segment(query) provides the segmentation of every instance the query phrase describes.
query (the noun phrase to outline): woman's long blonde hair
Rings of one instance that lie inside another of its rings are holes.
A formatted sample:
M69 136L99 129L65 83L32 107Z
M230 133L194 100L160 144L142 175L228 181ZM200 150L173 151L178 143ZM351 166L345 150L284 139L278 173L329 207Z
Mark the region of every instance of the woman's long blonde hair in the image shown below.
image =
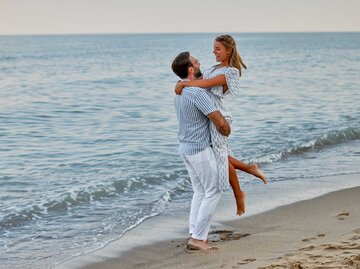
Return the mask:
M217 37L216 36L215 41L219 42L224 45L227 49L230 49L230 66L237 68L239 71L240 76L241 76L241 72L242 66L244 69L248 69L247 68L238 52L236 47L236 43L233 37L229 35L221 35Z

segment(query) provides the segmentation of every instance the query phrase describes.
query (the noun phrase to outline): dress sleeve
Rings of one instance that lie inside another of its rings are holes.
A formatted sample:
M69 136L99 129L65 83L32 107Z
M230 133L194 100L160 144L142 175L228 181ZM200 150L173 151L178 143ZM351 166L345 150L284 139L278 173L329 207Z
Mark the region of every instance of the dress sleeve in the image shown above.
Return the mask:
M237 68L231 67L227 70L226 69L225 74L226 82L228 87L228 91L224 94L228 94L229 93L235 97L241 96L240 95L240 76L239 71Z

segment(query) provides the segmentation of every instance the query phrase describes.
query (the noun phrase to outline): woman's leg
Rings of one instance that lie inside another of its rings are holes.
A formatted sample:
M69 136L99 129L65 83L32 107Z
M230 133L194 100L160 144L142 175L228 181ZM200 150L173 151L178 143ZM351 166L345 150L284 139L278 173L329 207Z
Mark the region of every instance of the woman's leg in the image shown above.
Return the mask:
M267 183L267 179L266 177L256 164L247 164L240 161L230 156L227 158L229 159L229 163L236 169L240 170L255 176L261 179L264 183L265 184Z
M231 186L233 190L234 195L236 202L237 210L236 214L239 215L241 215L245 213L245 193L241 190L235 168L230 162L229 165L229 181Z

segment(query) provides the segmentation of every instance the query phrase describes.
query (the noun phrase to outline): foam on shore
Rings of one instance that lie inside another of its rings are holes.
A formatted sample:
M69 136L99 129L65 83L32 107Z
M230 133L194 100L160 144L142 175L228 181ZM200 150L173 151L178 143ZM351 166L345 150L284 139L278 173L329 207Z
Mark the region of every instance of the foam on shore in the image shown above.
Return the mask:
M187 233L187 212L173 214L176 210L148 220L129 232L119 240L114 241L104 248L84 256L78 257L55 268L119 268L121 263L121 268L182 268L195 266L199 268L225 268L235 266L243 268L255 268L255 266L270 266L276 264L287 266L298 263L311 265L324 263L333 264L344 262L356 264L360 250L359 238L360 226L360 187L355 187L326 194L319 197L294 203L276 208L259 214L241 218L234 218L231 195L224 195L213 222L212 228L213 234L209 237L220 250L216 255L197 254L189 256L184 250ZM344 180L350 176L337 176L336 180ZM353 176L359 179L358 174ZM328 258L333 255L333 259Z

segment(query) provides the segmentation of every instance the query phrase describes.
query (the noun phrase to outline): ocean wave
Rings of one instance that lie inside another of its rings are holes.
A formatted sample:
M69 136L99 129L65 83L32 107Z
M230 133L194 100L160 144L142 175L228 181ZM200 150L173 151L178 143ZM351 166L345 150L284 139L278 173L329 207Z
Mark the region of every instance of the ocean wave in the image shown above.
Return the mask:
M95 203L100 201L117 197L121 200L124 197L133 197L135 202L137 197L145 198L141 201L151 204L150 194L146 199L142 193L145 189L147 193L159 194L167 193L166 197L154 202L152 214L158 214L164 210L168 202L173 198L188 194L191 189L186 170L184 166L169 173L167 170L155 175L139 175L117 180L104 184L91 185L86 187L70 188L63 192L55 195L50 195L44 201L29 205L25 208L20 208L0 218L0 229L9 229L23 225L29 221L46 218L49 215L58 215L67 214L68 211L83 205ZM290 157L304 154L308 152L320 150L343 143L355 140L360 139L360 127L350 127L348 128L329 132L312 140L302 142L295 146L273 154L269 154L252 161L260 164L273 163Z
M17 59L17 57L15 56L0 56L0 61L12 61Z
M40 219L51 213L54 214L68 211L71 208L77 205L79 205L94 199L94 197L101 198L101 196L107 196L106 192L100 190L100 189L92 193L82 190L83 191L65 193L58 198L47 201L41 204L35 205L30 205L26 208L17 210L17 212L9 214L3 217L0 221L0 228L7 229L20 226L28 221ZM103 192L103 195L100 194Z
M349 127L344 129L340 130L331 131L317 138L307 141L301 143L295 146L281 151L277 153L271 154L259 158L254 162L261 164L271 163L279 161L287 158L292 156L296 156L304 154L308 152L321 150L330 147L355 140L360 139L360 127Z
M293 181L299 180L299 179L303 180L316 179L326 178L330 177L339 176L359 175L360 175L360 170L353 170L355 171L344 172L340 172L326 173L318 175L305 175L287 176L289 175L283 176L279 176L272 178L271 177L271 182Z
M136 200L144 190L155 192L159 193L159 198L154 200L150 197L146 198L142 197L142 202L151 207L151 215L157 215L164 211L169 201L175 196L184 191L184 183L185 179L182 178L170 188L166 188L162 183L163 181L175 179L175 177L168 174L160 174L160 176L136 177L126 180L116 180L108 184L98 185L92 185L78 189L70 189L64 192L36 204L29 205L25 208L19 209L12 213L7 214L0 219L0 229L9 229L21 226L29 221L41 219L45 219L50 215L58 215L67 214L67 212L85 204L97 203L111 199L116 198L121 200L125 197Z
M90 80L87 82L95 84L114 85L122 85L122 83L126 80L123 78L101 78L103 79L94 80Z
M106 198L110 198L115 196L122 192L126 191L130 186L129 181L119 180L120 181L115 181L108 185L105 184L101 185L92 185L78 189L70 189L63 193L57 194L55 198L53 196L49 199L34 205L30 205L26 208L20 209L13 213L11 213L4 217L0 221L0 228L9 229L9 228L21 226L25 222L42 218L49 214L62 214L75 207L83 204L96 202Z

